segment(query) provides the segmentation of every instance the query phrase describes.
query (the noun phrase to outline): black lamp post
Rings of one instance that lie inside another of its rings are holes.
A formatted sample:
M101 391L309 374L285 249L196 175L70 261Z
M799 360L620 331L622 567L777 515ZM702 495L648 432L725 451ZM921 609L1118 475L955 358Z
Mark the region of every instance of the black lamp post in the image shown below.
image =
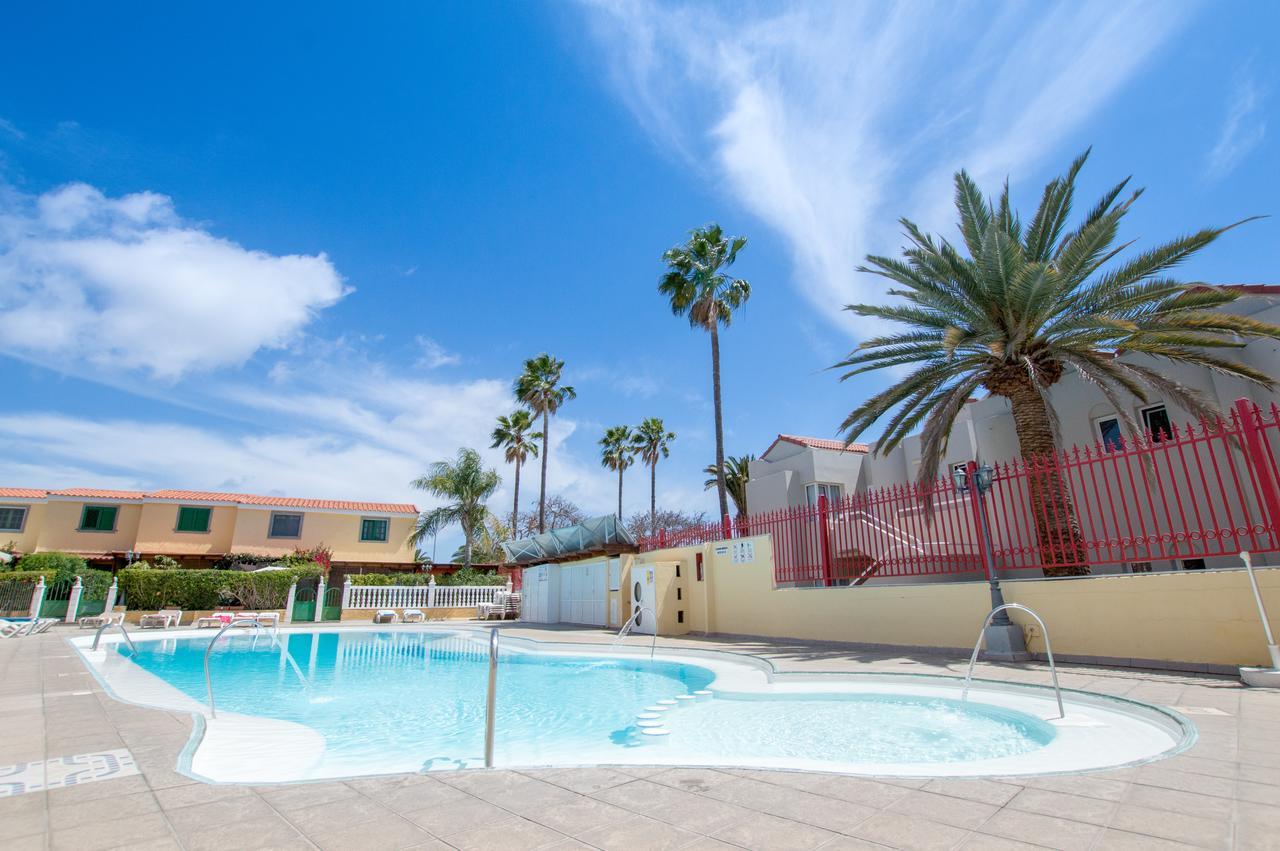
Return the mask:
M970 461L965 468L953 468L952 477L953 485L959 494L973 493L976 500L975 511L981 539L979 548L983 562L983 567L989 579L992 609L1005 605L992 559L992 540L988 523L986 505L986 495L996 481L994 470L989 464L978 465ZM1006 610L1001 609L993 618L992 626L1012 626Z

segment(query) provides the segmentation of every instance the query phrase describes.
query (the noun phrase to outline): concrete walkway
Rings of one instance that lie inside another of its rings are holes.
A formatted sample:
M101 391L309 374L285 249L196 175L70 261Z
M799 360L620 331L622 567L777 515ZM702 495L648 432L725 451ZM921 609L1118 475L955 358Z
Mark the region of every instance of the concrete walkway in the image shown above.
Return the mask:
M1200 727L1199 741L1189 752L1143 767L1064 777L990 780L880 780L823 774L743 770L609 767L528 771L473 771L275 786L210 786L174 772L177 754L190 736L191 718L115 702L104 693L63 639L76 631L60 627L43 636L0 642L0 790L12 765L74 756L127 751L133 759L115 758L116 777L0 798L0 849L214 848L635 849L1056 848L1280 848L1280 692L1242 689L1233 679L1064 666L1062 685L1178 707ZM663 644L710 647L765 656L784 669L962 674L964 660L922 656L893 656L785 641L661 640ZM980 666L983 678L1046 682L1043 666ZM512 629L515 634L564 640L604 641L599 631Z

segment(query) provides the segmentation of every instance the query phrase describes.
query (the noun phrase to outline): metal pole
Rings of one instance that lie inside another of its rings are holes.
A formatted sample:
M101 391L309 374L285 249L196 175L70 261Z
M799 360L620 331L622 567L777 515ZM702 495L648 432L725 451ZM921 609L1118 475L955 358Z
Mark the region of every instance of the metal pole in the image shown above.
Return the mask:
M986 493L991 484L984 488L978 475L978 466L976 461L969 461L966 467L966 484L971 496L971 505L977 520L979 539L978 543L984 571L989 581L991 603L995 617L992 622L995 626L1004 627L1013 625L1004 608L1005 603L992 560L992 541L989 528L986 506Z
M1280 649L1277 645L1271 629L1262 596L1254 574L1250 552L1242 551L1240 555L1245 567L1262 623L1273 670L1280 670Z
M493 768L494 735L496 706L496 687L498 656L499 632L498 628L492 628L489 645L489 662L486 713L485 746L485 768Z

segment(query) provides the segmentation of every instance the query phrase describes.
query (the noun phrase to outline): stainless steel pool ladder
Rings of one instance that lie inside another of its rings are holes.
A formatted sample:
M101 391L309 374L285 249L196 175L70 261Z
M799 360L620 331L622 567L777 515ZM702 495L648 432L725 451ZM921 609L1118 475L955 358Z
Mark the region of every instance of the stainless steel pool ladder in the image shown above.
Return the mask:
M493 768L494 737L496 706L496 685L498 662L499 629L491 628L489 644L489 660L486 711L485 746L484 764L486 768Z
M263 625L256 620L243 619L245 620L234 620L223 626L210 642L205 651L203 663L211 718L216 718L216 710L210 671L210 655L213 648L219 638L230 629L247 626L252 626L260 632L264 629ZM286 647L280 644L276 631L272 630L268 633L274 645L284 653L287 660L305 687L309 688L309 684L299 667Z
M113 626L117 627L123 635L134 655L137 655L137 650L132 639L124 627L122 623L114 623L109 621L101 626L96 632L94 638L91 648L92 652L98 649L100 639L104 631Z
M658 620L655 612L648 607L642 606L637 608L632 615L623 626L611 644L613 648L628 635L633 627L638 616L643 612L649 612L653 618L654 624L654 631L651 643L651 659L653 658L656 647Z
M966 702L974 668L986 629L995 615L1000 612L1007 609L1015 609L1025 612L1033 617L1039 624L1044 635L1046 651L1059 711L1059 718L1066 718L1055 664L1052 652L1048 628L1038 614L1028 607L1015 603L1006 603L992 609L987 615L979 632L970 660L962 693L962 702Z

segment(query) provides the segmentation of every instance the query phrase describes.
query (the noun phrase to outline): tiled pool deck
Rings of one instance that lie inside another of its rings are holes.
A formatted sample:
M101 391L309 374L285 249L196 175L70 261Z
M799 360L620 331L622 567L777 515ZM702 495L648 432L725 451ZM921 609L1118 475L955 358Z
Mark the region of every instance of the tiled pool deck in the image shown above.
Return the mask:
M812 773L664 768L604 768L444 773L280 786L210 786L173 771L192 724L188 717L117 703L104 693L63 639L77 631L60 627L43 636L0 642L0 767L91 754L128 751L139 773L0 798L0 849L208 848L649 849L1056 848L1280 848L1280 690L1249 690L1226 678L1068 666L1061 668L1063 686L1131 697L1181 709L1199 726L1200 739L1191 750L1162 762L1136 768L1043 779L959 780L878 780ZM711 647L766 656L784 670L826 670L962 674L965 661L931 656L901 656L779 641L662 639L663 644ZM1040 665L982 666L980 677L1043 683L1048 673ZM554 640L605 640L602 632L556 630ZM513 627L516 634L538 637L539 631Z

